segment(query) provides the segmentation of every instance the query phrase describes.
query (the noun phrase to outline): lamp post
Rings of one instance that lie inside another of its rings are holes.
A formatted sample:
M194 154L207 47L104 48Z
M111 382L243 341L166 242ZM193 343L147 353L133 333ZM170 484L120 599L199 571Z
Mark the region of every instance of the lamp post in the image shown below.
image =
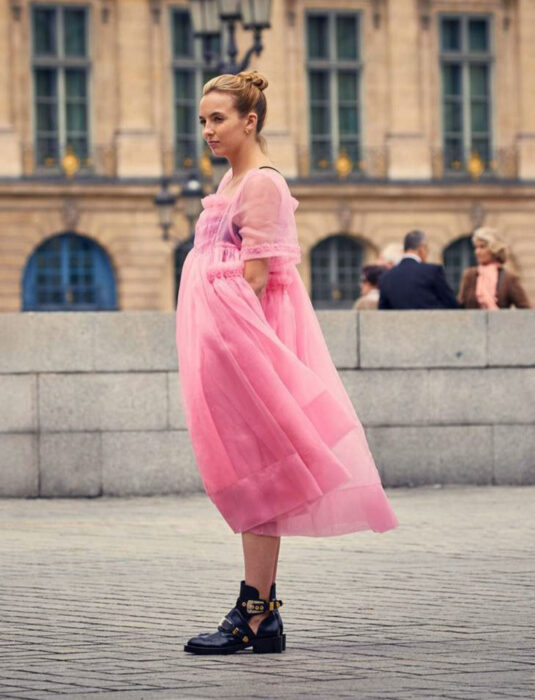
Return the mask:
M195 223L201 212L202 208L201 201L203 194L203 190L202 185L198 177L195 173L191 173L188 177L188 179L182 190L181 194L183 199L184 213L189 223L190 238L194 237Z
M194 32L194 36L202 38L204 60L210 67L214 59L218 59L214 67L217 74L226 73L235 74L245 70L248 66L253 54L260 55L263 49L262 40L262 30L270 28L271 0L190 0ZM244 29L253 31L253 43L239 62L237 59L238 51L235 39L236 22L241 22ZM223 27L227 28L228 40L227 47L228 61L214 51L215 37L219 36Z
M195 173L191 173L182 189L181 194L184 204L184 213L189 223L189 232L191 237L193 237L194 231L194 226L202 208L201 201L203 194L203 190L201 182ZM160 190L154 198L154 203L157 208L159 220L159 224L162 230L162 239L165 241L171 240L170 231L172 224L173 213L178 197L169 190L170 178L163 178L161 181L161 186Z

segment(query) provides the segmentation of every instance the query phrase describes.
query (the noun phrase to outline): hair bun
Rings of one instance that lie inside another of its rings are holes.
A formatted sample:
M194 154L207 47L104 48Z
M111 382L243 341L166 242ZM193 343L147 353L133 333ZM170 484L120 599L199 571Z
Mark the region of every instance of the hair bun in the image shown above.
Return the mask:
M255 86L261 91L265 90L268 86L268 81L262 74L255 70L254 71L240 72L237 76L241 78L246 82L250 83Z

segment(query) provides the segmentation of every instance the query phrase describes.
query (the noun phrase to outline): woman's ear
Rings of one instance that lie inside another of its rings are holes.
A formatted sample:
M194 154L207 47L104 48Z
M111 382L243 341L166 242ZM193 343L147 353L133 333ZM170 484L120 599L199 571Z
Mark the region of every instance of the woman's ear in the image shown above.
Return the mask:
M252 129L255 129L257 125L258 117L256 113L254 112L250 112L247 116L247 126Z

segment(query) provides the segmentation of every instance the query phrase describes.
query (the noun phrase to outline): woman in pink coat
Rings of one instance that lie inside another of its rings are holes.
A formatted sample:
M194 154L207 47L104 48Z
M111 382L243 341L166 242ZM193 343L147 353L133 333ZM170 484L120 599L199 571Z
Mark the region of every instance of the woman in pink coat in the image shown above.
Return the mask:
M265 153L265 142L260 133L265 120L267 79L255 72L218 76L205 84L199 110L203 135L215 155L227 157L231 165L216 193L205 197L195 232L195 242L183 265L177 310L177 347L182 394L188 428L205 489L233 531L242 535L245 572L236 606L224 617L216 632L191 638L184 649L195 654L228 654L251 646L255 652L282 652L286 646L275 583L281 535L333 536L368 529L383 533L399 524L384 492L361 425L331 359L306 290L295 265L301 260L294 215L297 204L281 174L273 167Z

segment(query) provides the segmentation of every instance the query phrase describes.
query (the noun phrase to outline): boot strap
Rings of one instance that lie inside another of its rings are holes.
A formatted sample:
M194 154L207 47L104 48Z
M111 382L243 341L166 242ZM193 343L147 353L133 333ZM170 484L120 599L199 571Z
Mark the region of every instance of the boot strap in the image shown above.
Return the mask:
M221 621L219 626L219 630L229 632L240 639L243 643L247 643L251 640L245 633L244 635L242 630L238 627L230 620L225 616Z
M283 605L282 600L273 600L269 601L261 600L244 600L240 601L240 608L245 608L245 612L251 615L267 613L277 609Z

